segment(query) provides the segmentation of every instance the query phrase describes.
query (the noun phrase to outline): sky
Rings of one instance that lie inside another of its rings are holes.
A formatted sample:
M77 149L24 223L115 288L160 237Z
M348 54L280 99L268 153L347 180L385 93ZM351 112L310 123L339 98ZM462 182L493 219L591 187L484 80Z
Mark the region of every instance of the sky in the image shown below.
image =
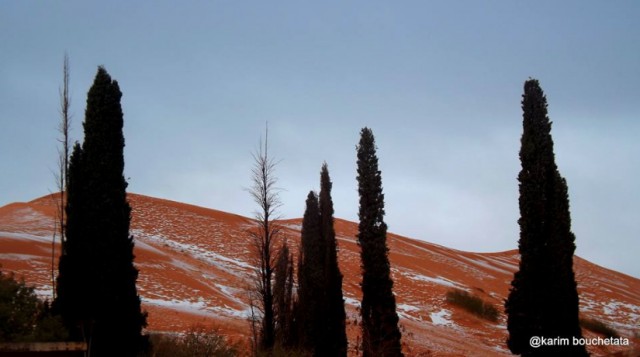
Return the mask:
M70 57L72 138L82 141L86 94L101 64L121 86L125 126L125 175L131 192L189 203L248 216L258 209L246 190L251 184L252 157L269 123L269 152L279 162L276 169L284 219L302 217L308 190L318 190L321 164L326 160L331 174L336 217L357 221L356 147L361 127L370 127L375 134L385 197L387 223L391 232L466 251L489 252L517 249L519 142L522 131L521 98L525 79L538 78L548 100L557 163L569 186L572 220L578 255L603 266L640 278L637 254L640 250L640 191L638 187L640 143L640 46L640 1L402 1L266 1L105 2L72 0L52 2L0 1L0 205L28 201L55 191L60 86L64 53Z

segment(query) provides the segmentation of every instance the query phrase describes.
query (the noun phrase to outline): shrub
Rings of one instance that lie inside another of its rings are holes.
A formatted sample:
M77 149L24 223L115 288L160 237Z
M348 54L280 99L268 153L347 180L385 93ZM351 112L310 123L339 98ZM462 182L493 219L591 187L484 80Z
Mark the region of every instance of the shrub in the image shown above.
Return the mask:
M38 314L39 306L39 302L34 292L33 287L29 287L22 281L16 281L13 274L7 275L0 271L0 341L15 342L25 341L33 332L34 327Z
M60 341L66 339L68 335L59 316L53 316L48 303L39 300L32 286L27 286L23 280L17 281L13 274L6 274L0 271L0 342L45 342Z
M619 337L618 332L603 322L596 319L585 318L581 318L580 323L581 327L596 333L603 335L606 337Z
M220 334L217 328L210 328L200 325L193 326L183 335L155 334L150 337L151 347L150 356L157 357L231 357L239 355L239 346L234 343L230 343L224 336Z
M452 289L447 292L446 297L447 302L460 307L469 312L480 317L493 322L497 322L499 316L499 312L496 307L480 298L465 291L460 289Z

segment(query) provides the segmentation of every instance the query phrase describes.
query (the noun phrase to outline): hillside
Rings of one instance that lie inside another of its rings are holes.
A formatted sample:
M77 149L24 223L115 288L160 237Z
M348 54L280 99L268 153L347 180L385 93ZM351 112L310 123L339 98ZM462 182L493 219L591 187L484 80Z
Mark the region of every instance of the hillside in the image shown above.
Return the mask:
M149 331L183 331L196 323L215 323L226 333L239 338L248 334L248 295L253 262L245 231L253 225L252 219L219 211L129 193L129 199L133 209L132 233L136 240L136 264L140 271L138 287L145 308L149 313ZM457 356L477 355L490 356L510 355L505 345L506 329L504 315L495 323L480 319L446 302L445 295L450 288L460 288L477 294L503 311L502 303L506 296L519 257L516 251L493 253L474 253L460 251L396 235L390 234L388 238L392 268L406 354L411 356L418 355ZM27 203L15 203L0 208L0 261L3 270L14 272L36 286L40 296L51 296L51 245L54 221L54 201L50 195ZM640 347L640 280L599 266L578 257L575 261L583 317L594 318L609 324L625 337L633 337L633 346ZM349 336L351 346L357 341L358 330L357 325L360 288L359 248L355 240L357 223L336 219L336 232L338 237L340 266L344 277L343 286L349 322ZM282 221L284 236L292 246L297 246L300 235L300 219ZM611 347L597 347L589 349L596 355L605 355L625 349ZM586 332L586 336L594 337L593 332Z

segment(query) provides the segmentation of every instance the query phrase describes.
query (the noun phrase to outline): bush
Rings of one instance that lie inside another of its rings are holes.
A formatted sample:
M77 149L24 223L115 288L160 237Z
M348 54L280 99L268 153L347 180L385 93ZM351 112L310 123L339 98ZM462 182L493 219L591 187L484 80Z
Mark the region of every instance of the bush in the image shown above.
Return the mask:
M196 325L192 327L183 335L155 334L150 337L151 349L149 356L156 357L231 357L239 355L239 346L233 343L229 343L225 337L219 333L218 329L214 328L207 328L201 325Z
M618 332L603 322L596 319L589 319L587 318L583 319L581 317L580 322L581 327L596 333L603 335L608 338L611 337L615 338L619 336Z
M64 324L61 316L54 314L48 301L41 304L41 308L37 320L33 335L33 340L39 342L50 342L67 341L69 338L69 334Z
M460 307L469 312L480 317L493 322L498 322L499 312L496 307L478 297L460 289L454 289L447 292L446 297L447 302Z
M6 274L0 271L0 342L49 342L65 340L68 336L59 316L53 316L50 310L48 302L43 302L38 299L33 287L27 286L23 280L17 281L13 274Z
M25 285L24 281L16 281L13 274L7 275L0 271L0 341L9 342L22 342L32 335L38 314L39 306L39 302L33 288Z

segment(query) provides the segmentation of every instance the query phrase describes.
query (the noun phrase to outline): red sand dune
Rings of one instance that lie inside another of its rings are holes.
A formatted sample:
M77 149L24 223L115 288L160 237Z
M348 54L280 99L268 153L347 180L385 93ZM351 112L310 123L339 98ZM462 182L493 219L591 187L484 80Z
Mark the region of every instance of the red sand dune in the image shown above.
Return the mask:
M129 193L129 199L133 209L131 234L136 238L136 265L140 271L138 286L144 307L149 313L149 331L181 332L198 323L214 324L236 339L245 339L249 330L248 317L249 313L248 296L254 265L246 231L255 224L251 219L219 211ZM388 241L405 354L409 356L491 356L510 355L505 344L506 332L503 302L519 258L517 251L493 253L469 253L389 233ZM26 203L15 203L0 208L0 262L4 271L12 271L34 285L43 297L51 296L51 254L55 201L51 195ZM631 347L590 347L593 355L606 355L640 347L640 280L596 265L578 257L574 262L580 292L582 316L603 321L631 340ZM340 265L344 278L343 287L348 318L348 328L351 350L355 345L359 334L357 309L360 298L360 273L359 250L355 240L357 223L336 219ZM450 288L465 289L494 304L502 313L498 323L493 323L476 317L446 302L445 295ZM284 237L296 252L300 234L300 219L282 221ZM585 330L586 337L597 337L594 333Z

